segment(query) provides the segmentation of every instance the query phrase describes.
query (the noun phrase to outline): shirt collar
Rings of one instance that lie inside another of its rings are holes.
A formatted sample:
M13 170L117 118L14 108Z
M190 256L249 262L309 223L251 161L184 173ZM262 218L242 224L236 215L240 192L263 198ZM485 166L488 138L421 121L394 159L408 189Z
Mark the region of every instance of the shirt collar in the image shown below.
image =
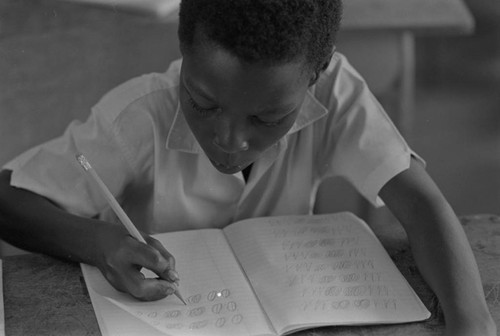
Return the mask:
M297 117L294 124L288 132L287 135L293 134L294 133L311 124L317 120L325 116L328 112L327 108L323 105L315 98L313 93L314 87L313 87L307 91L303 102L301 108Z
M178 103L174 118L171 126L167 136L166 144L166 148L168 149L181 151L196 154L203 152L193 133L188 125L180 106L180 103Z
M178 102L173 122L167 136L166 145L167 149L177 150L190 153L197 154L201 153L202 149L193 134L186 121L180 106ZM302 105L294 124L288 132L287 135L292 134L311 124L326 115L328 111L314 96L310 89L308 90L305 97Z

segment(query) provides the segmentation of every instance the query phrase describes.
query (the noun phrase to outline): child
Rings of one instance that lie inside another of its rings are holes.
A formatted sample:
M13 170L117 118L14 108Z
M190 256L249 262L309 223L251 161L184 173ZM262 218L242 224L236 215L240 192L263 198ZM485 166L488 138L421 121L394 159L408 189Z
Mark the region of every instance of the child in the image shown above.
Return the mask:
M72 123L63 136L26 152L5 166L1 174L0 192L1 238L23 248L97 266L114 287L143 300L155 300L171 294L177 281L174 257L163 246L146 234L205 227L222 227L236 220L250 217L310 213L318 184L328 176L341 176L347 179L373 204L381 205L380 197L401 221L407 232L419 269L441 301L445 313L448 335L493 335L495 330L485 302L477 269L466 238L455 215L423 168L422 162L407 146L359 76L341 55L333 52L341 13L340 0L183 0L180 12L179 37L183 60L172 63L166 73L149 75L134 79L113 90L98 103L85 123ZM84 153L137 226L143 231L149 245L142 244L130 237L116 220L97 188L84 174L75 159L76 153ZM142 266L155 271L161 279L144 279L139 271Z

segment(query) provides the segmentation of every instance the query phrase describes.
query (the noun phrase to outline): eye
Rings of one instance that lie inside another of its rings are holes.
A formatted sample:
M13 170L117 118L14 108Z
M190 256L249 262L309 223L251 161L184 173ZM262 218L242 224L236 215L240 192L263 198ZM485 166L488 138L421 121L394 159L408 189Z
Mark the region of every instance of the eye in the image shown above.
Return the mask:
M283 122L286 118L288 115L285 116L277 120L265 120L257 116L252 116L253 121L257 124L260 125L268 127L276 127L283 123Z
M217 108L204 108L202 107L192 99L192 97L188 94L187 96L189 104L190 104L191 108L197 112L199 114L204 117L208 116L212 113L217 111L219 109Z

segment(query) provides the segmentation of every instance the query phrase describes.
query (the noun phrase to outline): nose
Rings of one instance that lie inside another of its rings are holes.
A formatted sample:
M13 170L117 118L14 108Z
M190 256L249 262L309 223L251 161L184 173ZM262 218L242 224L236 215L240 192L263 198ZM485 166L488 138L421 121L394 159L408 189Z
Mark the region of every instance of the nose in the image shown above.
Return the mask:
M225 153L230 154L241 152L249 149L249 144L245 130L244 126L238 124L238 120L233 122L229 120L220 118L217 122L217 126L214 137L213 142L215 146Z

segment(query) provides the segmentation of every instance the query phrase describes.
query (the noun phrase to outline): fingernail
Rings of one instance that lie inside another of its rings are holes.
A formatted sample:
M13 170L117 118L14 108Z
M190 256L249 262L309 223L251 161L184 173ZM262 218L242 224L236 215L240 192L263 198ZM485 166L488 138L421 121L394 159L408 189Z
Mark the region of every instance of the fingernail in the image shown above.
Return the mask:
M168 273L169 278L173 281L176 282L178 282L179 281L179 277L178 273L174 270L169 270Z
M165 290L166 295L172 295L175 291L175 289L171 287L166 287Z

